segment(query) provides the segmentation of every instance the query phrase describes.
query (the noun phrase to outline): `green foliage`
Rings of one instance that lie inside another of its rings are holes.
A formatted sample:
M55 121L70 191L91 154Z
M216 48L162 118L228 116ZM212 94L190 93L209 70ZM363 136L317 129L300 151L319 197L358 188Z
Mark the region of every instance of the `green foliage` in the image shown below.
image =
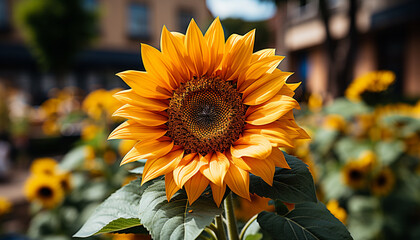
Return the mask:
M279 200L290 203L300 203L306 201L316 202L317 200L315 192L314 182L306 164L297 158L284 153L286 160L291 168L291 169L276 168L274 178L273 185L271 186L264 182L260 177L253 175L250 176L250 192L260 196Z
M46 70L57 72L65 71L69 66L77 53L89 44L97 32L96 17L96 13L87 11L83 8L81 0L26 0L17 5L15 13L17 22L22 29L27 40L41 66Z
M285 240L296 239L352 239L351 235L346 229L346 227L327 210L323 203L305 202L306 203L296 204L295 209L283 215L277 215L276 213L266 212L259 213L257 220L263 230L267 231L273 239Z

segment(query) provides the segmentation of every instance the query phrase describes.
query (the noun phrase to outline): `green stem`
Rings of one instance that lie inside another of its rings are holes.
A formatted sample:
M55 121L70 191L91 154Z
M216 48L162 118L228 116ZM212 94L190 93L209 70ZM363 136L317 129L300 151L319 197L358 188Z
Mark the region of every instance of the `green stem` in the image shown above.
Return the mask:
M205 228L204 231L208 233L212 238L213 239L217 239L215 240L219 239L217 238L217 234L211 229L209 228Z
M216 220L217 236L219 240L226 240L226 234L224 228L223 220L221 215L217 215L216 218Z
M228 234L230 240L239 240L238 232L237 228L236 219L234 213L233 202L232 197L232 193L229 193L225 200L224 201L224 205L226 217L227 222Z
M240 235L239 236L240 240L243 240L244 236L246 231L253 222L257 219L258 215L257 213L256 215L255 215L249 220L248 221L245 225L241 231Z

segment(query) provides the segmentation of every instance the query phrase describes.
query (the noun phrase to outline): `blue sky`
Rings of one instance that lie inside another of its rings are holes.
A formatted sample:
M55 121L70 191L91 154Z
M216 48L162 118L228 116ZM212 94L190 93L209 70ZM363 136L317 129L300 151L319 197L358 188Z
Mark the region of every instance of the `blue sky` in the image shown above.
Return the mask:
M250 21L254 21L265 20L273 16L276 10L274 3L268 1L250 0L207 0L207 6L214 16L219 16L222 20L229 17L236 18L240 18L244 20Z

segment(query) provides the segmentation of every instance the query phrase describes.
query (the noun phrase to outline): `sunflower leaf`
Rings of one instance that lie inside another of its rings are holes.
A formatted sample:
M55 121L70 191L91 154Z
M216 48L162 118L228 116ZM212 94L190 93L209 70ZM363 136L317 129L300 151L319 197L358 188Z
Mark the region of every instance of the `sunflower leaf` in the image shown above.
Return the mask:
M284 153L285 158L291 169L277 168L275 169L273 185L271 186L266 183L259 177L251 174L250 179L250 193L254 193L262 197L281 200L281 201L291 203L299 203L308 201L317 202L317 201L313 179L306 164L297 158Z
M140 200L144 191L151 183L147 183L140 187L141 180L138 179L131 182L114 193L99 206L98 206L94 212L78 232L73 237L87 237L96 234L109 232L113 232L141 225L139 215L140 217L139 208Z
M187 196L183 190L177 192L172 198L170 202L166 200L165 185L163 181L155 181L152 185L145 190L141 199L139 208L141 221L150 232L153 239L157 240L162 239L183 239L187 240L197 238L206 226L210 225L214 217L222 213L222 209L217 207L212 199L211 195L203 195L191 205L188 205Z
M257 220L263 230L267 231L273 238L281 240L286 239L309 239L353 239L344 225L327 210L324 204L320 203L306 202L307 203L296 204L295 209L291 211L283 216L270 212L261 212L258 216Z

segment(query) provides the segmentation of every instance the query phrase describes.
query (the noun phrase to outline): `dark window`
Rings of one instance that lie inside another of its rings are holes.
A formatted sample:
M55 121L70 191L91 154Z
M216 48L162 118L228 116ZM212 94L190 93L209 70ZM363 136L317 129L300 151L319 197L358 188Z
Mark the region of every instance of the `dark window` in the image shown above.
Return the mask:
M128 31L129 37L137 39L139 38L141 39L145 39L149 38L150 29L149 28L149 8L144 4L137 3L133 3L129 5Z
M178 21L179 31L181 32L185 32L192 18L194 18L194 16L192 12L187 10L180 10L178 16Z

